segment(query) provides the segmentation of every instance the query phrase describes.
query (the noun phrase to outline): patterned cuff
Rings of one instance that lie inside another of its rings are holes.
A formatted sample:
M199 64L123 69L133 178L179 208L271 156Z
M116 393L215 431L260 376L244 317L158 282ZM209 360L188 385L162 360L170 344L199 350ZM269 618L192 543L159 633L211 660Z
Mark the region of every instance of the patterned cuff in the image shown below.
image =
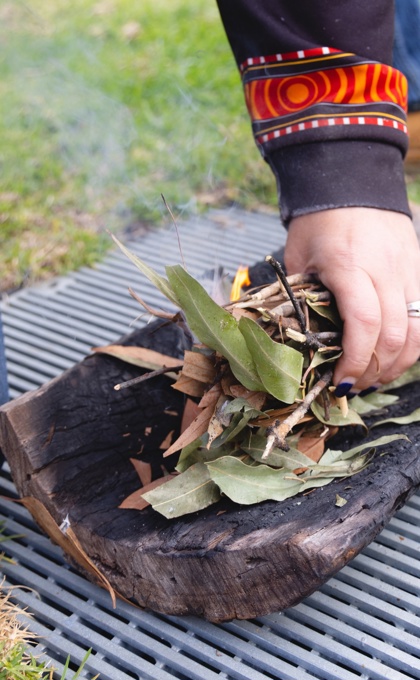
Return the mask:
M323 140L356 139L382 141L396 145L405 152L407 147L406 111L407 107L407 81L403 74L390 66L329 47L320 47L300 51L246 59L240 66L247 106L252 120L254 136L263 156L267 157L280 147Z

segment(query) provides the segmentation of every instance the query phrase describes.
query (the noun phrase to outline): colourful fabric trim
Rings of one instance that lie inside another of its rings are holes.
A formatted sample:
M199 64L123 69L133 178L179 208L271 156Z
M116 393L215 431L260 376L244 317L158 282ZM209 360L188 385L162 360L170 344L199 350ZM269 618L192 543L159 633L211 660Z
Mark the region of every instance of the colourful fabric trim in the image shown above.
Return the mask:
M261 144L276 138L316 128L347 125L369 125L390 127L406 133L407 83L405 76L390 66L366 59L328 47L321 47L301 51L247 59L240 67L243 80L246 100L257 142Z

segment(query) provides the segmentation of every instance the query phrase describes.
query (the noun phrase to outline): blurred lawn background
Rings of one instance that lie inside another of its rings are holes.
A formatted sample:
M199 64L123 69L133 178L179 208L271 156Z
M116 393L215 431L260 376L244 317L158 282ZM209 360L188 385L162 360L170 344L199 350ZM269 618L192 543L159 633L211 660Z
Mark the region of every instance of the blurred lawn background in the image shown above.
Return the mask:
M177 216L211 205L235 201L247 207L276 204L275 184L268 167L261 159L253 141L237 70L213 0L51 0L14 0L0 4L0 255L1 289L8 290L52 273L59 273L96 261L112 242L105 230L137 229L146 224L162 224L170 219L161 199L162 193Z
M162 193L177 216L201 210L206 206L236 202L245 207L277 206L275 182L254 145L237 70L213 0L20 0L3 0L0 6L0 290L10 290L43 277L95 262L112 243L105 229L135 231L146 225L160 225L170 220L161 198ZM420 202L419 182L410 182L412 197Z

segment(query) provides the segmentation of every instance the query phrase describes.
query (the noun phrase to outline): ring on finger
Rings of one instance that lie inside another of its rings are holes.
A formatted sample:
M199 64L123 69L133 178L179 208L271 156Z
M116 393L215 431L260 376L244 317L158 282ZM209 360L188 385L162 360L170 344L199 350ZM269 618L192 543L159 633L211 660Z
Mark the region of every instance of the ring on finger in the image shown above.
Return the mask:
M418 318L420 318L420 300L416 300L418 301L414 301L407 304L407 312L409 317Z

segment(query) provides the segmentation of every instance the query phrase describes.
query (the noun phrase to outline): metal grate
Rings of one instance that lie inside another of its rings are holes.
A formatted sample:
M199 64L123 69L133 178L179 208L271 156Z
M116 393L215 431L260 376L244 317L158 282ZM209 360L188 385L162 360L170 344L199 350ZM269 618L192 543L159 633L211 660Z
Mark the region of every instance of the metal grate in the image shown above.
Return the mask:
M301 604L285 612L252 620L216 625L191 617L179 618L148 613L120 601L114 611L107 593L79 576L63 559L60 550L41 534L24 508L0 499L0 519L5 517L7 531L24 535L6 544L8 552L17 562L12 565L4 562L0 565L8 583L27 586L28 590L17 590L14 598L34 615L29 628L43 637L35 650L48 656L59 671L69 653L75 669L89 647L93 650L81 677L90 678L99 672L101 680L262 680L266 678L278 680L397 680L420 679L420 497L415 495L368 548L320 589ZM21 291L2 303L12 396L38 386L87 354L92 344L108 342L127 332L139 309L125 291L131 284L154 306L163 301L138 274L122 255L114 252L93 270L85 269L48 284ZM285 239L275 217L232 211L213 211L205 217L193 219L180 226L184 257L193 275L222 264L230 274L242 263L255 262ZM148 233L129 247L159 270L164 263L179 261L177 240L173 230ZM0 493L9 497L15 493L6 465L0 477ZM147 322L146 316L135 322L136 327Z

